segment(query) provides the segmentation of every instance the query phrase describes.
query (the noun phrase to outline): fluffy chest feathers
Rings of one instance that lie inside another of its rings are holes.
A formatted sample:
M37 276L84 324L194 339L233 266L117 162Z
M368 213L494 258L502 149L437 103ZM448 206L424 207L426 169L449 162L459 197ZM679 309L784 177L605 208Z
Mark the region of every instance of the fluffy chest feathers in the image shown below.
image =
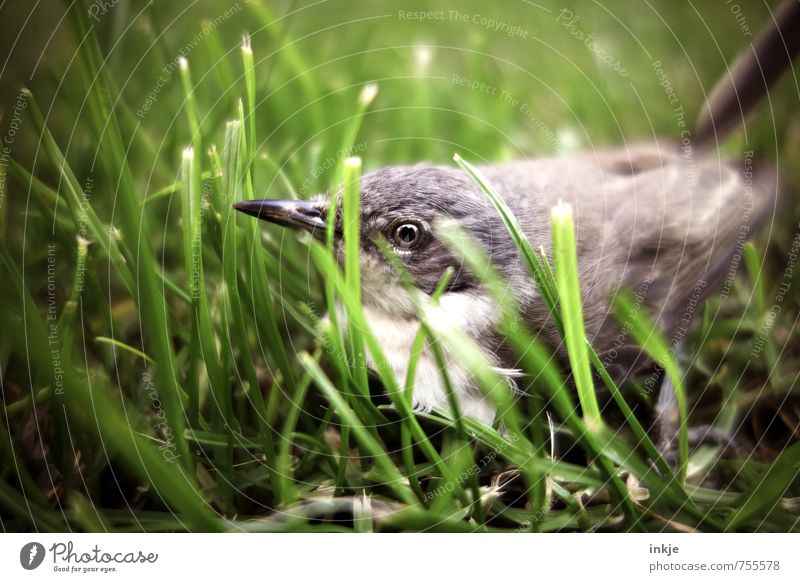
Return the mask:
M387 311L375 305L364 305L364 314L372 332L381 346L399 386L404 387L414 341L420 328L418 320ZM492 303L483 297L467 293L445 293L440 301L436 316L444 318L445 322L456 326L472 338L479 340L480 333L488 333L494 320L496 310ZM462 414L471 416L490 424L494 418L494 409L477 388L469 371L449 350L442 346L447 368L447 373ZM448 399L440 370L429 343L426 343L418 360L414 382L413 401L415 410L427 411L435 407L449 408ZM486 351L486 356L493 365L498 363L496 356ZM375 363L370 356L367 362L375 369Z

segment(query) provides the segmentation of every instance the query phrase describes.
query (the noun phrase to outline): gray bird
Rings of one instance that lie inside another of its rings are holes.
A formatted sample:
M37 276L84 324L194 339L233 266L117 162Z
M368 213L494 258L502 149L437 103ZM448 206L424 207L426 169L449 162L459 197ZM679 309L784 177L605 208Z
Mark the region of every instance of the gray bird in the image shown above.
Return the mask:
M652 366L609 312L609 298L622 287L633 291L669 339L679 339L709 293L735 274L742 244L775 212L778 181L775 169L755 163L751 152L738 160L722 160L711 146L739 122L790 64L800 44L798 2L788 2L712 94L692 136L677 142L656 142L558 157L483 166L479 168L511 209L532 246L550 251L550 211L560 200L571 204L575 213L580 278L587 336L617 382ZM478 240L520 304L520 315L529 328L564 358L560 337L495 208L465 172L454 167L422 165L387 167L364 175L361 181L361 270L364 313L400 383L405 378L413 341L420 326L414 306L394 269L374 241L383 236L405 266L422 297L429 297L448 266L455 272L439 303L443 312L480 346L491 363L513 380L518 374L515 357L494 329L500 312L479 279L460 263L437 236L436 226L442 218L452 219ZM238 210L266 221L323 234L331 198L322 194L310 200L253 200L235 204ZM491 424L495 411L461 362L450 356L447 369L462 412ZM436 362L426 348L419 362L413 396L417 410L449 406Z

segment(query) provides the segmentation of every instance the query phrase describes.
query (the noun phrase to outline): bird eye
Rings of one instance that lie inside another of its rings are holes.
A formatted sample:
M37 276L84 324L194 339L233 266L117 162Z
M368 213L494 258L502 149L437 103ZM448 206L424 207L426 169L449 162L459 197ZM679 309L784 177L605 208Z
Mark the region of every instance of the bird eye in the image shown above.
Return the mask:
M410 249L418 245L422 238L422 230L419 224L412 222L404 222L397 225L393 233L393 239L396 246L402 249Z

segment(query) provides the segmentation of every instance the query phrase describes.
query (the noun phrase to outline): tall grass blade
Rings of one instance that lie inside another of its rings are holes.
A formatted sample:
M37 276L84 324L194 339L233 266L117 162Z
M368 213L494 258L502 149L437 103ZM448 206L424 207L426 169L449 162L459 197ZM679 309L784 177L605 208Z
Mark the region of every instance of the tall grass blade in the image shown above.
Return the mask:
M629 293L619 293L615 296L613 307L615 314L625 328L629 330L631 335L654 361L665 370L671 381L675 392L680 418L679 441L679 460L678 475L679 481L683 483L686 473L689 452L687 418L687 399L681 375L671 349L661 335L657 328L637 306Z
M551 232L555 267L554 271L564 329L564 336L573 377L577 390L583 413L590 428L602 426L603 422L596 396L590 367L581 300L574 226L571 206L561 203L552 209L551 224Z

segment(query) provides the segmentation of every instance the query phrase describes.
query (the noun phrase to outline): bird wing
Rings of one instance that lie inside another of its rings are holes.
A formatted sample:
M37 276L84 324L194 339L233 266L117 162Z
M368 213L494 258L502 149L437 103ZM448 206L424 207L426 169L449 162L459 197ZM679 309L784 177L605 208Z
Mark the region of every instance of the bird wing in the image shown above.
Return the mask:
M752 157L752 152L745 152L740 160L723 160L716 154L694 158L692 148L673 149L653 163L652 146L642 146L640 150L649 163L627 163L627 152L607 152L604 168L626 166L637 170L616 180L606 180L606 196L612 201L605 224L607 236L617 240L619 286L629 289L657 322L674 346L683 338L709 293L722 285L722 291L727 294L741 262L743 245L776 210L778 180L775 168ZM595 344L599 352L617 352L619 371L634 372L647 362L627 337L620 343L620 327L607 317L598 327Z
M541 245L550 252L549 211L560 199L574 206L585 323L588 336L601 357L613 351L612 374L619 378L649 364L609 310L610 299L623 288L633 293L669 337L684 332L703 300L724 278L733 276L738 268L742 245L775 210L778 183L775 168L746 156L737 162L706 154L695 159L690 148L682 149L672 141L605 149L569 157L550 158L487 167L486 173L512 208L534 248ZM529 307L534 319L539 319L542 311Z
M615 200L605 227L617 238L620 249L624 254L622 281L633 288L649 280L654 283L647 288L645 300L666 331L672 330L684 316L690 299L702 299L725 278L735 274L743 243L775 212L778 180L775 169L746 155L739 163L710 156L695 160L688 154L668 157L663 163L632 175L609 186L609 196Z

